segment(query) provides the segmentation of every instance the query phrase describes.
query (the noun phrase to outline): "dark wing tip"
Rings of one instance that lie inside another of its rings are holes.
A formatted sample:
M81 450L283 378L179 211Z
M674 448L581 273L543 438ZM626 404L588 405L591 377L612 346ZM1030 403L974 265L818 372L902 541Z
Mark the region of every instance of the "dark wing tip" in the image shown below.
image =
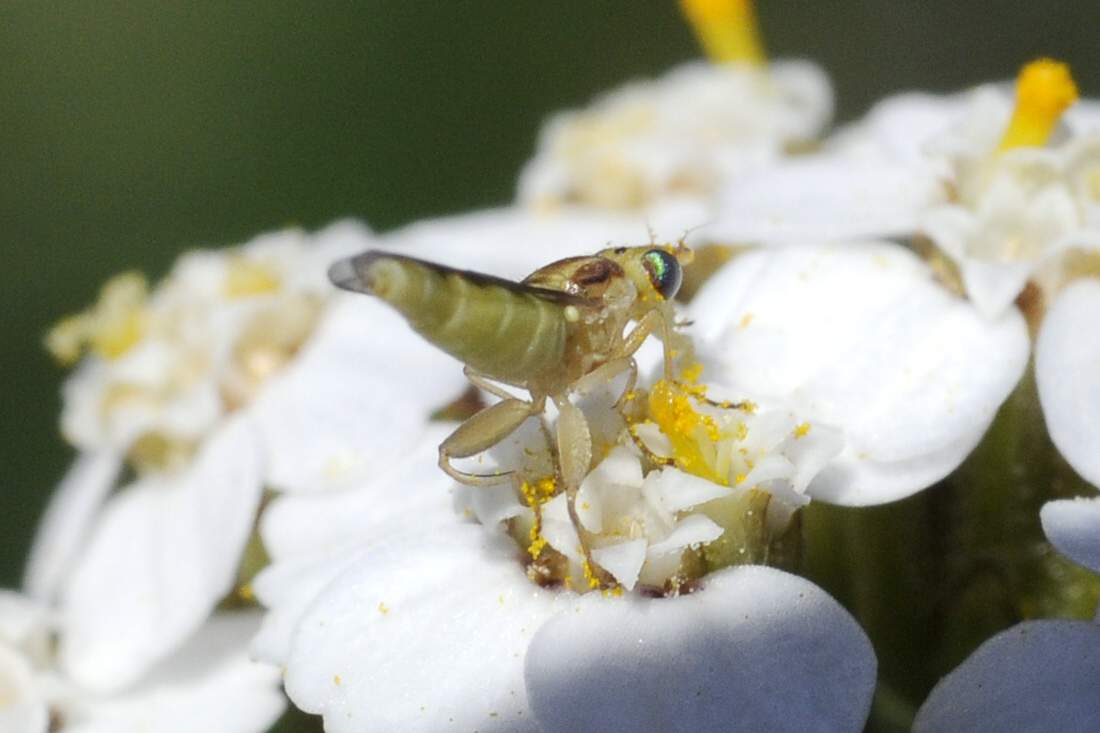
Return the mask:
M380 258L390 256L388 253L372 250L354 256L338 260L329 267L327 272L329 280L336 286L342 289L354 292L371 294L371 290L368 283L367 274L371 264Z

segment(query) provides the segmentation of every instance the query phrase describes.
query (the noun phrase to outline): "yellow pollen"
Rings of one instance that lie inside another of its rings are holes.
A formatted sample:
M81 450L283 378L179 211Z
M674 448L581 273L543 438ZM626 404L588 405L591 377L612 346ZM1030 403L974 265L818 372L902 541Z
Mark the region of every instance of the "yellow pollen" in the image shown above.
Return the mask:
M1067 64L1049 59L1039 59L1024 66L1018 77L1016 91L1016 105L1011 119L998 146L1001 151L1021 147L1045 145L1064 111L1078 99L1078 91Z
M739 327L742 331L749 326L754 318L754 313L745 313L742 317L739 322Z
M795 438L800 439L804 437L809 433L811 429L811 425L807 422L803 422L796 427L793 432Z
M766 58L760 38L752 0L680 0L682 11L691 24L701 45L711 61L716 63L737 62L755 65L764 65Z
M340 686L342 683L342 678L339 674L335 674L333 678L333 681L336 686Z
M743 441L747 438L749 431L747 424L743 421L737 423L735 436L739 441Z
M735 480L735 484L740 484L744 482L747 478L747 474L740 473L736 475Z
M103 286L96 304L81 313L61 319L47 334L45 344L50 353L63 365L71 365L77 361L86 347L104 359L115 359L120 357L141 340L145 333L147 318L145 307L148 296L148 285L144 276L137 272L124 272L110 279Z
M584 575L589 588L594 589L598 588L600 584L589 561L585 559L583 566Z
M379 602L377 608L378 612L384 615L388 614L391 609L383 602Z
M278 291L281 286L281 280L278 272L268 263L252 260L242 256L237 256L230 261L225 281L223 285L223 292L227 298L241 298L272 293Z
M681 373L682 380L690 384L696 384L701 376L703 369L703 365L697 362L696 362L683 369Z
M240 599L247 602L255 601L255 595L253 587L250 583L244 583L237 590L237 594Z
M726 480L713 469L713 450L704 451L704 446L711 449L720 436L718 428L711 417L699 413L695 410L686 392L678 386L661 379L654 385L649 397L649 415L671 443L676 465L683 470L721 484L727 484Z

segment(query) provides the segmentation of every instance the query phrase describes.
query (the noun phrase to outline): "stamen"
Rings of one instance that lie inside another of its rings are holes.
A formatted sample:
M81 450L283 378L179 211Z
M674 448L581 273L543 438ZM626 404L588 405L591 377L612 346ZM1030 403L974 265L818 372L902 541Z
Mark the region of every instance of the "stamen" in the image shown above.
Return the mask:
M762 66L766 60L751 0L681 0L681 7L692 26L701 45L711 60L716 63L737 62Z
M673 383L661 380L654 385L649 397L649 413L651 417L671 443L677 466L685 471L723 485L728 485L727 478L714 471L713 450L710 455L704 455L703 446L712 446L719 438L719 430L713 419L696 411L692 405L687 393Z
M1016 105L1011 119L999 145L999 151L1020 147L1045 145L1064 111L1078 99L1078 91L1067 64L1050 59L1039 59L1024 66L1017 79Z

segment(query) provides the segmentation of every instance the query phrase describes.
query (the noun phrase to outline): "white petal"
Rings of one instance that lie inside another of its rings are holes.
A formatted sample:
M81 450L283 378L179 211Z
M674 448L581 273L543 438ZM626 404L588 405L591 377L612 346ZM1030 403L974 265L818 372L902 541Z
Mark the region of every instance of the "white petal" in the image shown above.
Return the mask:
M86 714L88 719L79 725L64 728L75 733L193 733L197 731L217 731L221 733L262 733L274 723L285 707L285 700L279 689L279 669L250 661L246 652L248 639L257 628L258 614L237 613L217 615L177 653L157 667L137 688L122 695L89 705Z
M709 364L704 376L756 400L786 405L802 418L836 427L844 433L845 450L809 489L815 498L847 505L875 504L900 499L922 489L951 472L979 440L1026 366L1029 344L1024 320L1014 309L992 323L936 284L925 265L903 248L885 243L863 243L858 246L794 247L744 255L716 274L694 301L688 315L695 321L701 358Z
M302 709L324 715L327 733L357 733L368 730L432 733L449 728L495 733L537 731L527 706L522 676L523 662L530 639L546 619L573 596L542 591L527 580L512 541L471 525L457 525L426 535L416 533L370 548L370 558L331 583L315 602L299 626L286 675L287 693Z
M644 538L593 549L592 556L596 563L609 572L628 591L633 590L642 567L646 559L646 547L647 543Z
M296 556L273 562L256 577L252 584L256 597L267 610L263 617L261 628L251 643L252 654L257 660L284 667L291 653L293 635L302 617L312 602L332 580L367 557L361 546L331 548L309 555Z
M647 497L668 512L679 512L721 497L728 496L731 492L730 488L684 472L674 468L666 468L661 470L652 472L646 477L645 488Z
M45 733L49 728L49 712L45 701L42 697L34 679L34 673L28 660L14 649L0 641L0 729L6 733Z
M913 729L919 733L930 733L1027 731L1031 733L1090 733L1100 728L1100 625L1081 621L1029 621L1017 625L993 637L936 686L919 712Z
M80 455L55 491L36 533L25 571L24 588L31 597L46 601L52 600L86 539L89 528L118 475L122 463L116 452L102 450Z
M616 486L641 487L643 480L641 465L637 456L624 446L617 446L581 482L575 501L576 512L581 523L587 530L598 533L602 531L604 495L605 487Z
M32 598L13 591L0 589L0 642L23 648L33 645L36 637L46 633L54 619L48 608Z
M267 386L252 410L263 433L268 466L268 482L276 489L291 491L315 491L327 488L353 486L386 470L395 458L406 454L423 439L429 413L458 398L468 386L459 363L417 335L397 312L370 296L348 295L333 304L307 348L286 371Z
M146 668L172 651L200 625L234 581L241 552L252 528L261 492L259 452L253 425L241 418L231 420L212 437L186 472L172 478L145 478L121 493L109 503L62 596L63 629L60 651L63 666L74 679L93 690L115 690L136 680Z
M690 546L708 543L720 537L724 531L722 527L709 518L702 514L692 514L679 521L674 525L670 534L661 541L648 545L648 558L657 559L681 551Z
M1047 428L1056 446L1073 468L1093 485L1100 486L1100 338L1096 337L1096 325L1100 320L1100 280L1083 279L1072 284L1064 290L1047 313L1042 324L1036 346L1036 379Z
M840 454L844 446L843 434L837 430L821 424L811 426L811 432L803 437L790 440L784 452L795 466L795 472L791 479L793 489L800 493L804 492L812 479Z
M672 599L582 597L573 612L564 613L544 625L532 642L525 669L528 696L544 733L572 733L576 731L663 731L667 733L709 731L860 731L866 718L875 682L876 663L869 641L848 613L825 593L804 579L762 566L726 569L709 577L702 591Z
M568 511L568 500L566 494L562 493L542 505L542 522L541 531L548 544L576 563L584 562L580 539Z
M721 192L716 223L705 228L697 237L725 243L802 243L865 237L905 236L915 231L920 212L944 199L944 188L940 181L929 169L874 159L860 159L837 155L821 155L794 161L737 181Z
M437 467L437 446L454 426L439 424L427 426L416 441L411 441L405 453L391 456L374 466L376 472L359 480L354 488L338 491L284 495L271 502L261 518L260 529L265 548L276 559L314 553L333 547L341 547L374 535L395 525L403 516L415 516L420 527L426 529L440 523L455 521L455 513L449 492L454 482Z
M1075 562L1100 574L1100 498L1078 498L1047 502L1041 509L1040 516L1043 528L1047 537L1057 550Z

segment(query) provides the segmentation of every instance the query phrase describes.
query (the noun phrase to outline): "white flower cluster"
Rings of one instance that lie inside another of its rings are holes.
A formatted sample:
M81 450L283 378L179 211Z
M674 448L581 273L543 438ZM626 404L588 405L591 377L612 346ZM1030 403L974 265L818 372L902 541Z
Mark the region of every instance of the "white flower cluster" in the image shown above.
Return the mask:
M28 568L26 595L0 594L0 728L13 731L262 730L282 711L278 677L295 706L322 716L330 733L371 730L563 733L570 731L862 730L875 692L877 661L869 639L851 614L819 586L782 568L804 504L869 507L913 496L953 473L970 455L1027 369L1034 337L1036 380L1049 435L1085 480L1100 486L1100 338L1087 338L1099 318L1100 162L1090 109L1060 117L1076 93L1057 64L1021 81L1017 100L998 86L948 98L909 95L881 102L867 117L804 151L827 123L832 98L821 72L808 65L722 63L686 66L655 82L635 84L549 122L512 207L417 223L378 237L353 224L262 237L240 248L186 255L155 289L131 274L108 283L97 306L59 325L48 341L58 357L82 361L64 391L63 433L81 452L46 516ZM437 467L437 446L455 426L431 417L469 397L459 363L428 345L380 300L333 292L322 273L338 257L374 247L516 280L548 262L614 245L673 240L707 220L690 237L700 247L738 246L680 312L707 385L681 363L678 382L656 379L661 347L650 343L637 354L641 381L619 401L619 382L576 400L591 429L595 457L578 487L557 486L551 449L534 417L488 457L525 465L516 484L461 489ZM1100 725L1100 626L1092 621L1028 621L993 638L937 685L915 718L918 731L1091 729ZM1100 573L1100 498L1050 501L1040 515L1050 543L1072 560ZM721 18L735 0L686 0L696 18ZM261 620L225 607L254 598L265 608ZM708 48L738 45L703 28Z

